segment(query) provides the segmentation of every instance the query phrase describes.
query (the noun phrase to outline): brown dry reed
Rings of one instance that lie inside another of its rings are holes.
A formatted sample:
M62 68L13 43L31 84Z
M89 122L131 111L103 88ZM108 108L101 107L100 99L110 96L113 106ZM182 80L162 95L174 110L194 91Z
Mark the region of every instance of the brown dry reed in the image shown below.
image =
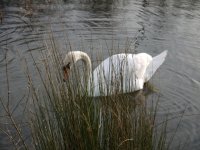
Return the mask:
M28 126L30 133L28 140L23 136L23 127L14 119L9 106L9 92L8 95L8 101L6 105L1 98L2 105L8 117L12 123L15 135L14 136L6 130L0 129L7 136L8 136L15 149L22 149L51 150L78 149L82 150L95 149L105 149L148 150L155 150L168 149L166 141L167 133L166 135L167 122L164 122L158 131L156 127L157 99L151 107L147 105L144 93L142 91L133 93L123 94L116 94L111 96L97 97L89 97L85 89L84 85L80 84L80 77L83 73L79 71L80 67L74 67L74 71L72 72L73 80L66 81L66 83L62 81L63 77L62 67L63 65L61 53L55 43L55 39L52 35L49 41L45 42L45 51L41 52L42 61L39 64L31 51L30 50L30 55L33 61L39 82L35 83L33 76L30 72L28 65L25 65L24 70L27 77L28 87L30 91L29 102L32 105L27 105L29 111L26 111ZM8 92L9 90L9 81L7 77ZM72 51L71 45L69 47L68 51ZM109 51L110 56L113 51ZM25 64L29 64L28 63L25 59Z

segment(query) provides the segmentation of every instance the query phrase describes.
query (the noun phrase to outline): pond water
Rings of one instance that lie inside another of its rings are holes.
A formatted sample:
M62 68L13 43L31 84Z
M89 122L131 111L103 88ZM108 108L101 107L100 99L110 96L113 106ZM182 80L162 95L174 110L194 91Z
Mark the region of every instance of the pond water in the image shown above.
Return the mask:
M10 107L14 109L20 100L27 96L27 81L23 72L23 65L21 65L21 58L27 58L30 69L33 64L29 51L33 52L36 58L39 57L39 51L44 50L44 41L48 39L50 32L52 32L57 45L64 55L70 46L75 50L84 50L90 55L92 50L94 60L100 50L105 59L108 55L108 50L113 49L118 49L112 53L124 52L127 47L129 52L145 52L154 56L166 49L168 50L168 55L165 62L150 82L160 92L159 108L158 115L163 116L167 114L171 116L183 116L169 121L169 132L173 133L176 132L171 149L175 149L180 144L182 149L190 149L197 150L200 146L200 54L200 1L196 0L144 0L104 1L100 0L99 2L88 2L68 1L57 4L48 4L50 5L40 4L21 5L14 3L8 5L0 1L0 13L2 17L0 24L0 96L6 103L8 90L7 83L6 74L8 74L10 85L9 89ZM4 134L0 132L0 147L6 150L9 144ZM26 105L26 102L21 102L15 112L16 118L22 117L21 113ZM0 104L0 128L4 126L4 110ZM150 99L155 95L153 94L148 97ZM6 60L8 65L6 67Z

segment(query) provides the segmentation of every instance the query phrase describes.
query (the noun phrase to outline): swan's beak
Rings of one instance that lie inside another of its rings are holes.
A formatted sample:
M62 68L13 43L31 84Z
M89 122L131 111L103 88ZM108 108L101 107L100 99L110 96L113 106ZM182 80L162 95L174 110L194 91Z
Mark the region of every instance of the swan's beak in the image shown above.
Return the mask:
M63 68L64 76L63 81L66 82L64 81L68 80L70 71L70 69L66 68L64 70Z

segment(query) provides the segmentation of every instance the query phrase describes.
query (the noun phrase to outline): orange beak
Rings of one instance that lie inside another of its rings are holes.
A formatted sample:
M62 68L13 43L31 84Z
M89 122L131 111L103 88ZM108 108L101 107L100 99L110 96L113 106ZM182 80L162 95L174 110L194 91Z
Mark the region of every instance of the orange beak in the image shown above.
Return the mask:
M62 70L64 71L64 77L63 81L66 82L64 81L68 80L70 71L70 69L66 68Z

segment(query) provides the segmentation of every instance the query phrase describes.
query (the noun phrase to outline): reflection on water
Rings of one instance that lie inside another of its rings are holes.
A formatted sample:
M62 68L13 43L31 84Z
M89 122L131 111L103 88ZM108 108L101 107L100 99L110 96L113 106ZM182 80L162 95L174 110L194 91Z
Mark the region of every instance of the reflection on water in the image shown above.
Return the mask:
M133 1L129 0L125 0L121 2L111 0L106 2L102 1L96 2L82 2L80 5L78 1L66 1L62 4L51 5L39 4L31 4L31 8L28 9L28 4L24 6L13 3L9 4L0 2L0 95L3 99L7 99L6 62L8 63L8 73L10 81L10 107L15 108L21 98L28 93L26 86L27 82L23 72L22 60L26 57L30 70L34 68L33 63L30 57L30 50L38 60L41 57L39 52L44 50L45 45L44 41L48 41L50 31L56 40L56 44L64 55L70 47L74 50L83 50L92 55L94 60L97 54L101 53L105 59L108 54L108 50L116 53L126 50L130 52L147 52L153 56L168 48L169 54L165 63L160 69L151 82L160 94L159 101L159 117L161 118L168 114L172 116L180 115L183 111L185 115L181 120L177 134L174 138L176 142L175 141L174 148L177 143L186 144L185 149L198 149L200 145L199 115L190 115L193 114L199 114L200 106L199 95L200 97L200 52L199 54L200 40L200 2L197 0L187 1L189 0L173 0L169 1L163 0L139 0ZM170 132L173 132L179 119L170 120ZM25 105L22 101L16 111L18 112L16 116L20 116L21 111ZM6 141L0 133L0 145L5 143ZM151 94L148 99L156 99L156 94ZM4 114L2 107L0 105L0 113ZM136 44L132 41L138 40ZM7 55L7 60L4 59Z

